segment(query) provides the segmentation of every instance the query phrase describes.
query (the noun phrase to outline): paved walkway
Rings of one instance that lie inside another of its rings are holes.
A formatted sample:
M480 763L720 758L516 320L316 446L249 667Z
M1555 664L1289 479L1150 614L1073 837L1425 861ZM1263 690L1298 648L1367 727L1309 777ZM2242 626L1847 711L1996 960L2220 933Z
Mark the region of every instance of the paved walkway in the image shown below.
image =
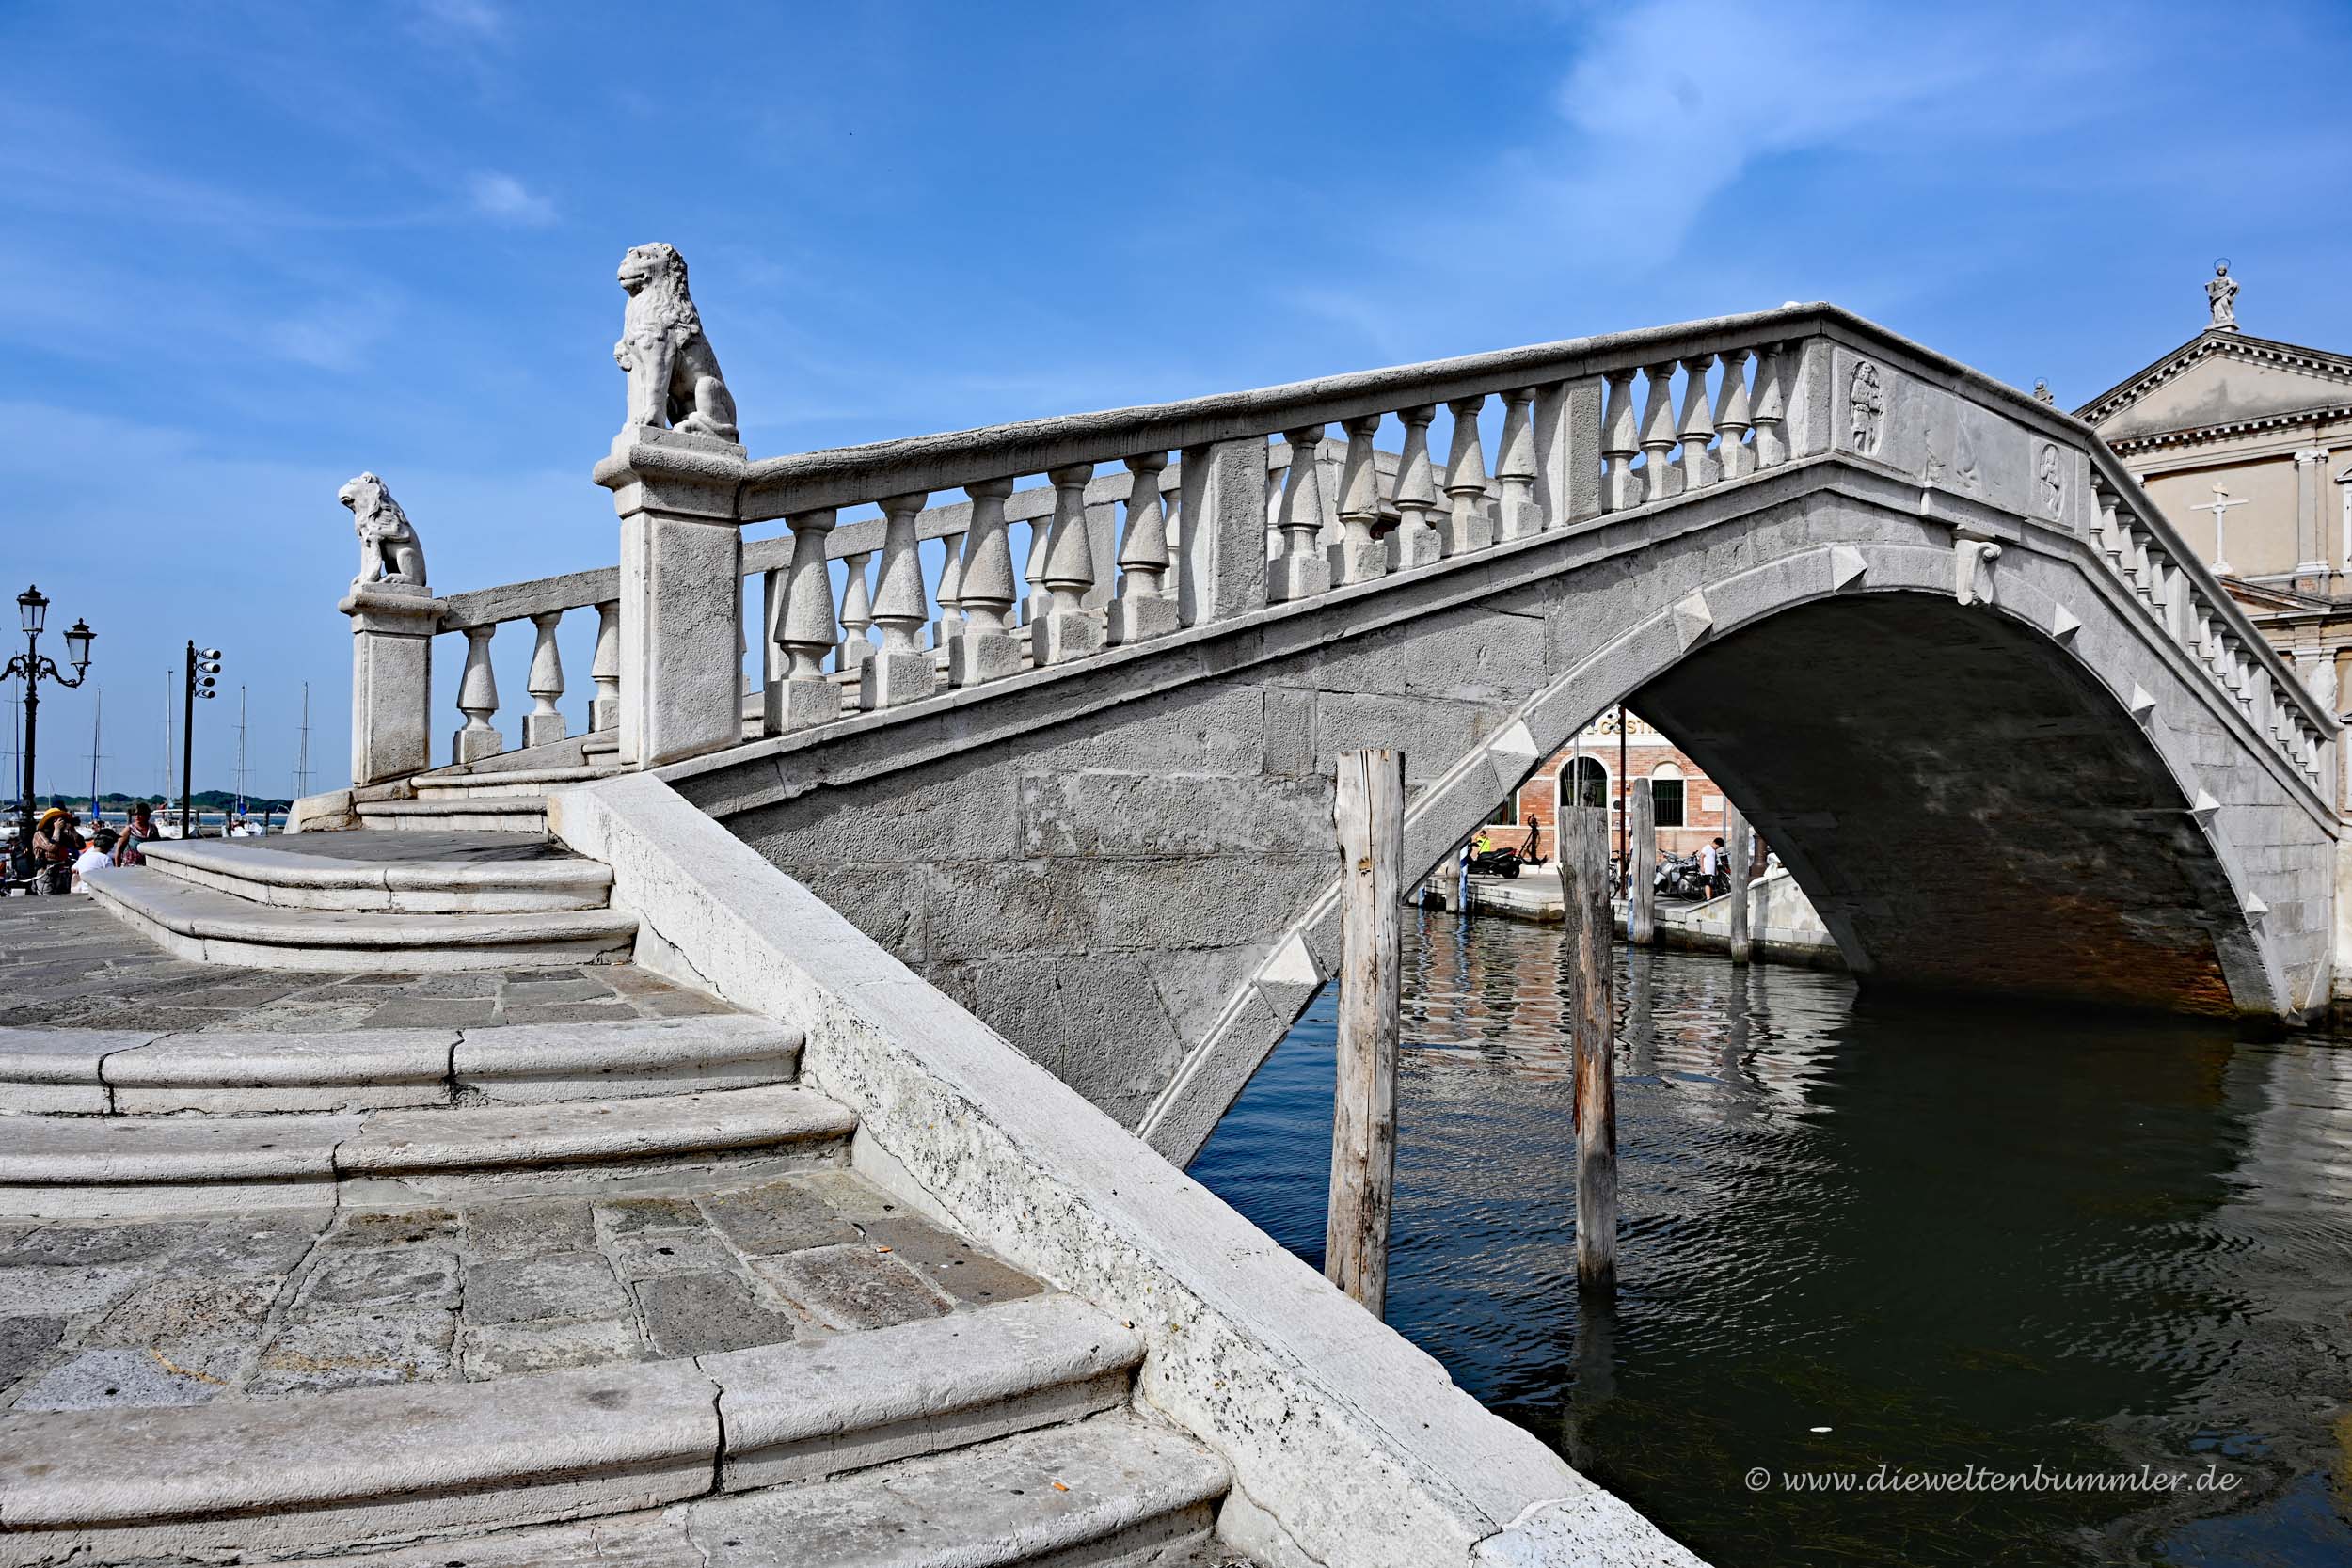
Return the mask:
M723 1004L674 986L629 965L599 964L421 975L388 973L358 976L249 969L175 959L83 896L0 899L0 1025L137 1030L319 1032L403 1027L472 1027L717 1014L731 1010ZM320 839L396 835L317 834Z
M728 1187L705 1170L588 1197L538 1196L394 1211L337 1208L109 1223L0 1222L0 1407L24 1411L199 1403L401 1382L476 1381L519 1372L699 1354L876 1327L1037 1292L1039 1284L914 1217L854 1175L834 1169ZM550 1023L730 1013L728 1006L621 963L437 975L332 976L175 961L83 896L0 900L0 1027L298 1032ZM485 852L503 851L512 835L438 835L486 840ZM317 835L320 842L386 835Z

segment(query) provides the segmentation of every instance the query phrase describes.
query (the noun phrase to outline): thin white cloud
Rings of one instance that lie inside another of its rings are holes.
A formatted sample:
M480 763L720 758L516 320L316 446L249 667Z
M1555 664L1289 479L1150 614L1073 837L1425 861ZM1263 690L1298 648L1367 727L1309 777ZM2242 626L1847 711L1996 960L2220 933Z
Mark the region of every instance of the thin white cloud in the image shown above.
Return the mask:
M542 227L555 222L557 214L550 199L527 188L519 180L503 173L486 171L474 176L469 186L470 198L475 212L499 221L525 227Z
M507 18L500 8L486 0L418 0L419 24L425 33L452 41L487 43L500 41L507 30Z

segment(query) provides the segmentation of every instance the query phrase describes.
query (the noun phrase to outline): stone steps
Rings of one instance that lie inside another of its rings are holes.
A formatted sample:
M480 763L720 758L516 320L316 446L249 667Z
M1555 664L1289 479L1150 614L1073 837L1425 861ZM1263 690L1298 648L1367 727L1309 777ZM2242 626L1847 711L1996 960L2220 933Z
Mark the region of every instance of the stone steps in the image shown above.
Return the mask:
M337 1560L379 1565L665 1561L594 1555L600 1533L664 1532L700 1568L692 1541L729 1562L1020 1563L1081 1545L1154 1544L1205 1533L1210 1502L1225 1489L1223 1467L1194 1445L1120 1414L1142 1348L1133 1333L1074 1298L1048 1295L856 1334L677 1359L455 1384L421 1384L186 1406L0 1416L0 1564L305 1554L485 1530L513 1532ZM515 1528L701 1498L709 1500L609 1525ZM1003 1489L1035 1475L1017 1497Z
M419 800L544 795L548 790L614 776L621 770L616 763L502 769L485 768L420 774L410 781Z
M149 865L176 880L276 907L355 912L442 913L506 913L536 911L605 909L612 873L597 863L556 853L524 861L452 852L436 858L364 859L271 847L284 840L153 842L145 852ZM441 838L462 843L453 835L421 835L431 848ZM325 837L305 833L296 842Z
M0 1215L57 1219L291 1204L416 1202L499 1189L514 1196L612 1185L637 1177L709 1166L738 1177L761 1171L843 1164L856 1117L834 1101L799 1085L771 1085L686 1094L515 1105L462 1105L270 1117L20 1117L8 1118L0 1140Z
M403 831L485 831L544 833L546 827L545 797L538 793L503 793L482 795L440 792L418 799L360 801L354 808L363 829Z
M1230 1475L1216 1456L1181 1436L1120 1412L809 1485L718 1497L591 1522L533 1528L385 1551L309 1560L310 1568L1208 1568L1243 1561L1212 1542L1215 1506L1230 1489Z
M242 1116L627 1098L758 1086L795 1080L803 1040L802 1031L749 1015L437 1029L381 1029L319 1035L289 1033L151 1033L0 1027L0 1113L96 1116L215 1115Z
M638 931L635 917L606 909L525 911L495 913L349 912L277 907L178 879L156 869L125 867L102 870L86 879L94 896L164 949L183 958L271 969L355 973L517 968L609 960L627 956Z

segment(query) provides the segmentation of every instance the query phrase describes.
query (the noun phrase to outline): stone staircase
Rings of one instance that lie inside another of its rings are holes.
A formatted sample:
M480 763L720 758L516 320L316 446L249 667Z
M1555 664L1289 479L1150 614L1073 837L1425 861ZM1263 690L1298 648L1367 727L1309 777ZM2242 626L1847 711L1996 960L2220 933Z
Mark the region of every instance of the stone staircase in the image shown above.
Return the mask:
M409 831L545 832L545 794L549 790L611 776L620 770L610 752L597 752L600 761L573 765L478 769L459 767L417 776L411 783L413 798L358 801L354 808L360 827L376 830Z
M1229 1475L1214 1454L1135 1407L1142 1342L1127 1325L976 1250L850 1169L856 1116L799 1081L801 1031L677 993L678 1015L306 1031L301 999L196 1031L0 1026L0 1564L302 1560L405 1568L436 1564L1162 1565L1219 1561L1210 1532ZM103 905L167 952L201 958L203 986L279 994L227 956L298 969L329 953L422 1019L476 955L524 967L498 983L528 987L534 955L591 941L605 970L624 975L630 925L559 938L532 923L612 917L604 869L516 833L360 833L166 846L149 869L102 876Z
M528 837L518 810L504 829L367 833L309 833L267 839L164 842L149 847L147 867L106 870L89 879L92 895L167 951L186 958L265 968L330 971L504 969L596 961L626 955L636 936L636 920L609 907L610 872L562 850L545 837L544 797L515 795L482 803L527 802L533 816ZM460 813L446 819L479 822Z

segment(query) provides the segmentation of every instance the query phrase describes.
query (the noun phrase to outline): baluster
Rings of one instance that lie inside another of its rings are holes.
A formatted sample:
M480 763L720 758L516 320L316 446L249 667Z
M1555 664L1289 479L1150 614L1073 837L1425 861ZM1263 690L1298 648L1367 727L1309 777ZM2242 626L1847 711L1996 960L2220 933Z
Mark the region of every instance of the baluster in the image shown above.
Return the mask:
M590 730L599 732L616 729L619 721L620 685L619 626L619 601L609 601L596 605L599 622L591 674L596 692L590 706Z
M1283 495L1290 468L1295 455L1287 446L1283 450L1280 467L1275 467L1270 456L1266 478L1265 516L1265 549L1271 578L1272 562L1279 560L1283 552L1283 542L1279 525L1283 505Z
M2105 550L2110 570L2120 578L2128 579L2125 558L2130 543L2129 515L2122 510L2121 498L2110 490L2100 493L2099 504Z
M1715 476L1708 447L1716 434L1709 413L1707 379L1714 359L1711 353L1682 360L1686 374L1685 403L1677 434L1680 445L1678 490L1687 494L1708 486Z
M1125 461L1132 477L1118 562L1121 575L1119 593L1108 608L1106 637L1110 644L1126 646L1178 630L1178 606L1166 582L1170 557L1160 480L1168 461L1167 451L1156 451L1132 456Z
M1385 540L1375 536L1382 516L1375 441L1382 415L1354 417L1343 423L1349 439L1340 477L1338 513L1343 538L1330 553L1334 584L1343 586L1376 578L1387 571L1388 548Z
M1754 443L1756 469L1761 470L1776 467L1788 461L1788 449L1786 426L1787 360L1782 344L1769 344L1759 352L1754 404Z
M1507 541L1534 536L1543 531L1544 521L1535 499L1536 456L1532 407L1536 389L1529 388L1504 393L1505 413L1497 454L1496 478L1501 491L1498 538Z
M1032 659L1039 666L1070 661L1098 651L1104 644L1104 622L1097 614L1083 608L1081 600L1094 586L1096 578L1090 531L1083 494L1095 467L1089 462L1056 467L1046 475L1056 489L1055 506L1042 570L1050 603L1032 622Z
M1601 450L1604 466L1602 496L1603 511L1615 512L1639 504L1636 479L1632 471L1632 460L1640 452L1631 388L1636 370L1630 367L1606 372L1607 390Z
M943 535L945 554L937 589L940 614L932 624L932 648L944 656L955 637L961 633L963 622L961 605L962 574L961 550L964 533L959 532Z
M861 670L860 706L869 710L899 705L932 695L936 686L935 665L918 641L927 617L916 523L928 495L918 492L890 498L882 502L886 517L885 536L873 603L873 620L881 628L882 645Z
M1050 594L1044 586L1047 554L1052 530L1051 515L1046 517L1029 519L1029 546L1024 565L1024 578L1027 590L1022 600L1021 618L1023 623L1032 626L1041 619L1050 602Z
M527 677L527 692L533 700L533 710L523 720L523 745L528 748L556 743L566 738L566 722L555 704L566 689L555 633L563 613L560 610L534 614L532 618L535 635L533 651Z
M1747 378L1750 351L1743 347L1725 351L1721 356L1722 374L1714 421L1719 436L1717 453L1720 477L1726 481L1745 477L1756 470L1756 456L1747 438L1753 424L1750 394Z
M1493 543L1492 518L1487 507L1486 483L1478 417L1486 399L1482 395L1452 401L1447 405L1454 418L1454 430L1444 489L1451 506L1445 528L1444 556L1453 558L1486 548Z
M784 656L772 721L778 734L832 722L842 716L842 689L824 672L824 659L842 642L835 620L829 571L829 546L838 518L835 509L824 508L787 518L794 541L781 593L782 604L775 643Z
M499 704L489 645L496 628L493 624L464 628L468 643L456 703L468 721L453 735L452 750L453 763L466 764L504 751L503 737L490 722Z
M836 656L836 671L847 673L860 672L872 656L875 648L867 633L873 623L872 601L867 574L872 552L850 554L845 561L846 573L839 618L844 632Z
M964 490L972 504L972 516L961 578L961 635L949 645L949 683L954 687L974 686L1017 673L1023 668L1019 641L1009 626L1016 597L1004 504L1014 489L1014 481L1009 478L970 484Z
M1164 487L1159 492L1163 512L1163 536L1167 543L1170 558L1167 572L1162 580L1161 595L1179 606L1179 622L1181 626L1181 609L1186 556L1183 545L1184 530L1188 524L1182 512L1183 488L1181 483L1168 485L1164 471L1160 481Z
M1677 361L1669 360L1647 367L1648 396L1642 420L1641 445L1646 457L1645 502L1658 502L1675 494L1675 475L1666 456L1678 442L1674 416L1671 380Z
M1436 562L1443 554L1443 543L1432 520L1438 510L1434 468L1428 449L1427 433L1435 412L1435 405L1419 405L1400 411L1405 435L1398 466L1395 497L1400 523L1390 544L1390 569L1407 570Z
M1268 597L1273 602L1294 601L1325 593L1331 585L1331 563L1319 544L1323 519L1322 489L1317 453L1327 427L1313 424L1283 433L1290 456L1278 515L1278 555L1270 562Z
M2090 526L2090 543L2094 558L2106 551L2108 541L2108 531L2113 504L2112 495L2094 467L2090 480L2094 500Z

